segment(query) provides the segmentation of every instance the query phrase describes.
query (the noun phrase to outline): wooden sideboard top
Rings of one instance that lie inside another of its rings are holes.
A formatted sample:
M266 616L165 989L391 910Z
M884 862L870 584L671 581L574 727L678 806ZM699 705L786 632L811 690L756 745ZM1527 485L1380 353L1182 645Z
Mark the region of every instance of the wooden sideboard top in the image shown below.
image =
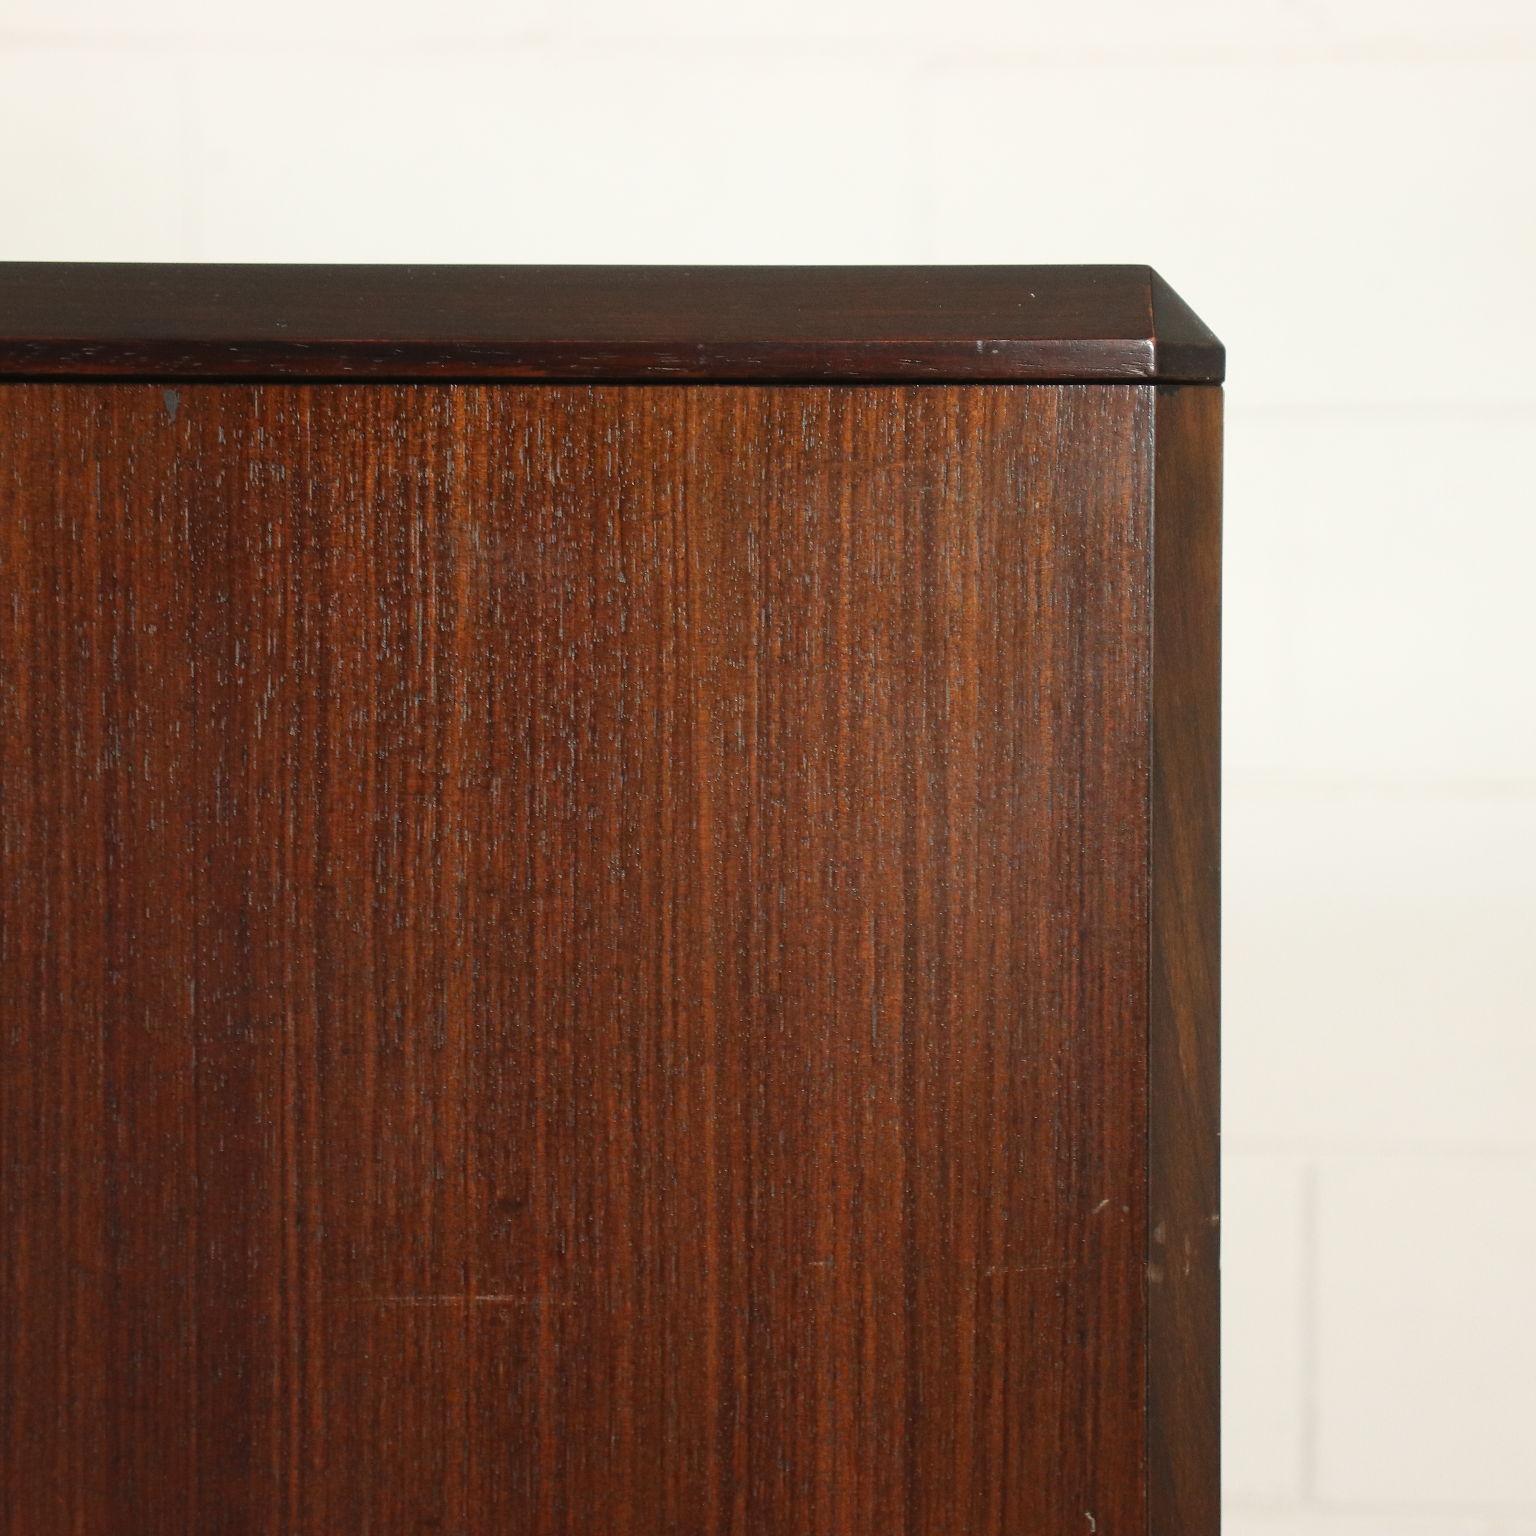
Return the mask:
M291 378L373 379L492 378L643 381L1220 382L1225 369L1222 344L1154 270L1145 266L803 267L382 266L0 263L0 377Z

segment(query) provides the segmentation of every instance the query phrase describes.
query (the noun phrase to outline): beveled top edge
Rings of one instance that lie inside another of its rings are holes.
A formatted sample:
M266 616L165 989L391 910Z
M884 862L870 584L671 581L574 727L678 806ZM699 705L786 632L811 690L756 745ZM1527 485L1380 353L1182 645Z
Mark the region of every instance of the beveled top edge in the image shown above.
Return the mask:
M1157 274L1147 266L796 267L424 266L0 263L0 377L314 378L391 380L481 378L611 381L1220 382L1225 371L1222 345Z

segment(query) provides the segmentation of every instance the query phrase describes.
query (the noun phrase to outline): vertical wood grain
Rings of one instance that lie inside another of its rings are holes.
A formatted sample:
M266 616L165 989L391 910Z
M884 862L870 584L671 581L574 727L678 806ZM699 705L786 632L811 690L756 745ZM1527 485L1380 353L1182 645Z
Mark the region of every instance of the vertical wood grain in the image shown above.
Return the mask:
M1214 386L1163 386L1156 391L1155 456L1151 895L1150 899L1148 1364L1150 1536L1217 1536L1220 1530L1219 1295L1220 624L1222 391Z
M70 385L0 387L4 899L0 1202L5 1222L0 1444L8 1531L716 1533L1134 1532L1147 1527L1147 990L1151 647L1152 390L1144 386L731 387Z

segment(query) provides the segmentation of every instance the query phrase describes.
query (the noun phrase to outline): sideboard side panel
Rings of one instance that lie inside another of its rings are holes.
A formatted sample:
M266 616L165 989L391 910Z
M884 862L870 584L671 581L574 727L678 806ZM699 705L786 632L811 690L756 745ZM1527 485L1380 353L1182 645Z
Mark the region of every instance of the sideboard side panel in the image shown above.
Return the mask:
M1220 1528L1219 1126L1220 720L1222 393L1217 386L1162 386L1157 391L1155 434L1152 787L1149 1084L1148 1408L1150 1536L1218 1536Z

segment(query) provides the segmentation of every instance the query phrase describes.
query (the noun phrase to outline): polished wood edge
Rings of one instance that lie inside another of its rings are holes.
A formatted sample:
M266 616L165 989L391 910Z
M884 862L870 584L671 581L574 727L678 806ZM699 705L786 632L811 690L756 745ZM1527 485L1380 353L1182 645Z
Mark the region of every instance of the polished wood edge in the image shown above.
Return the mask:
M1151 820L1148 1083L1148 1536L1220 1536L1219 1320L1219 1079L1220 617L1222 393L1219 388L1164 386L1155 391L1154 446Z
M625 382L1139 382L1220 378L1222 347L1149 267L958 267L818 268L410 267L0 263L0 377L370 380L542 380Z
M1149 270L1154 336L1153 378L1164 381L1221 383L1225 375L1225 350L1218 338L1181 297L1155 270Z

